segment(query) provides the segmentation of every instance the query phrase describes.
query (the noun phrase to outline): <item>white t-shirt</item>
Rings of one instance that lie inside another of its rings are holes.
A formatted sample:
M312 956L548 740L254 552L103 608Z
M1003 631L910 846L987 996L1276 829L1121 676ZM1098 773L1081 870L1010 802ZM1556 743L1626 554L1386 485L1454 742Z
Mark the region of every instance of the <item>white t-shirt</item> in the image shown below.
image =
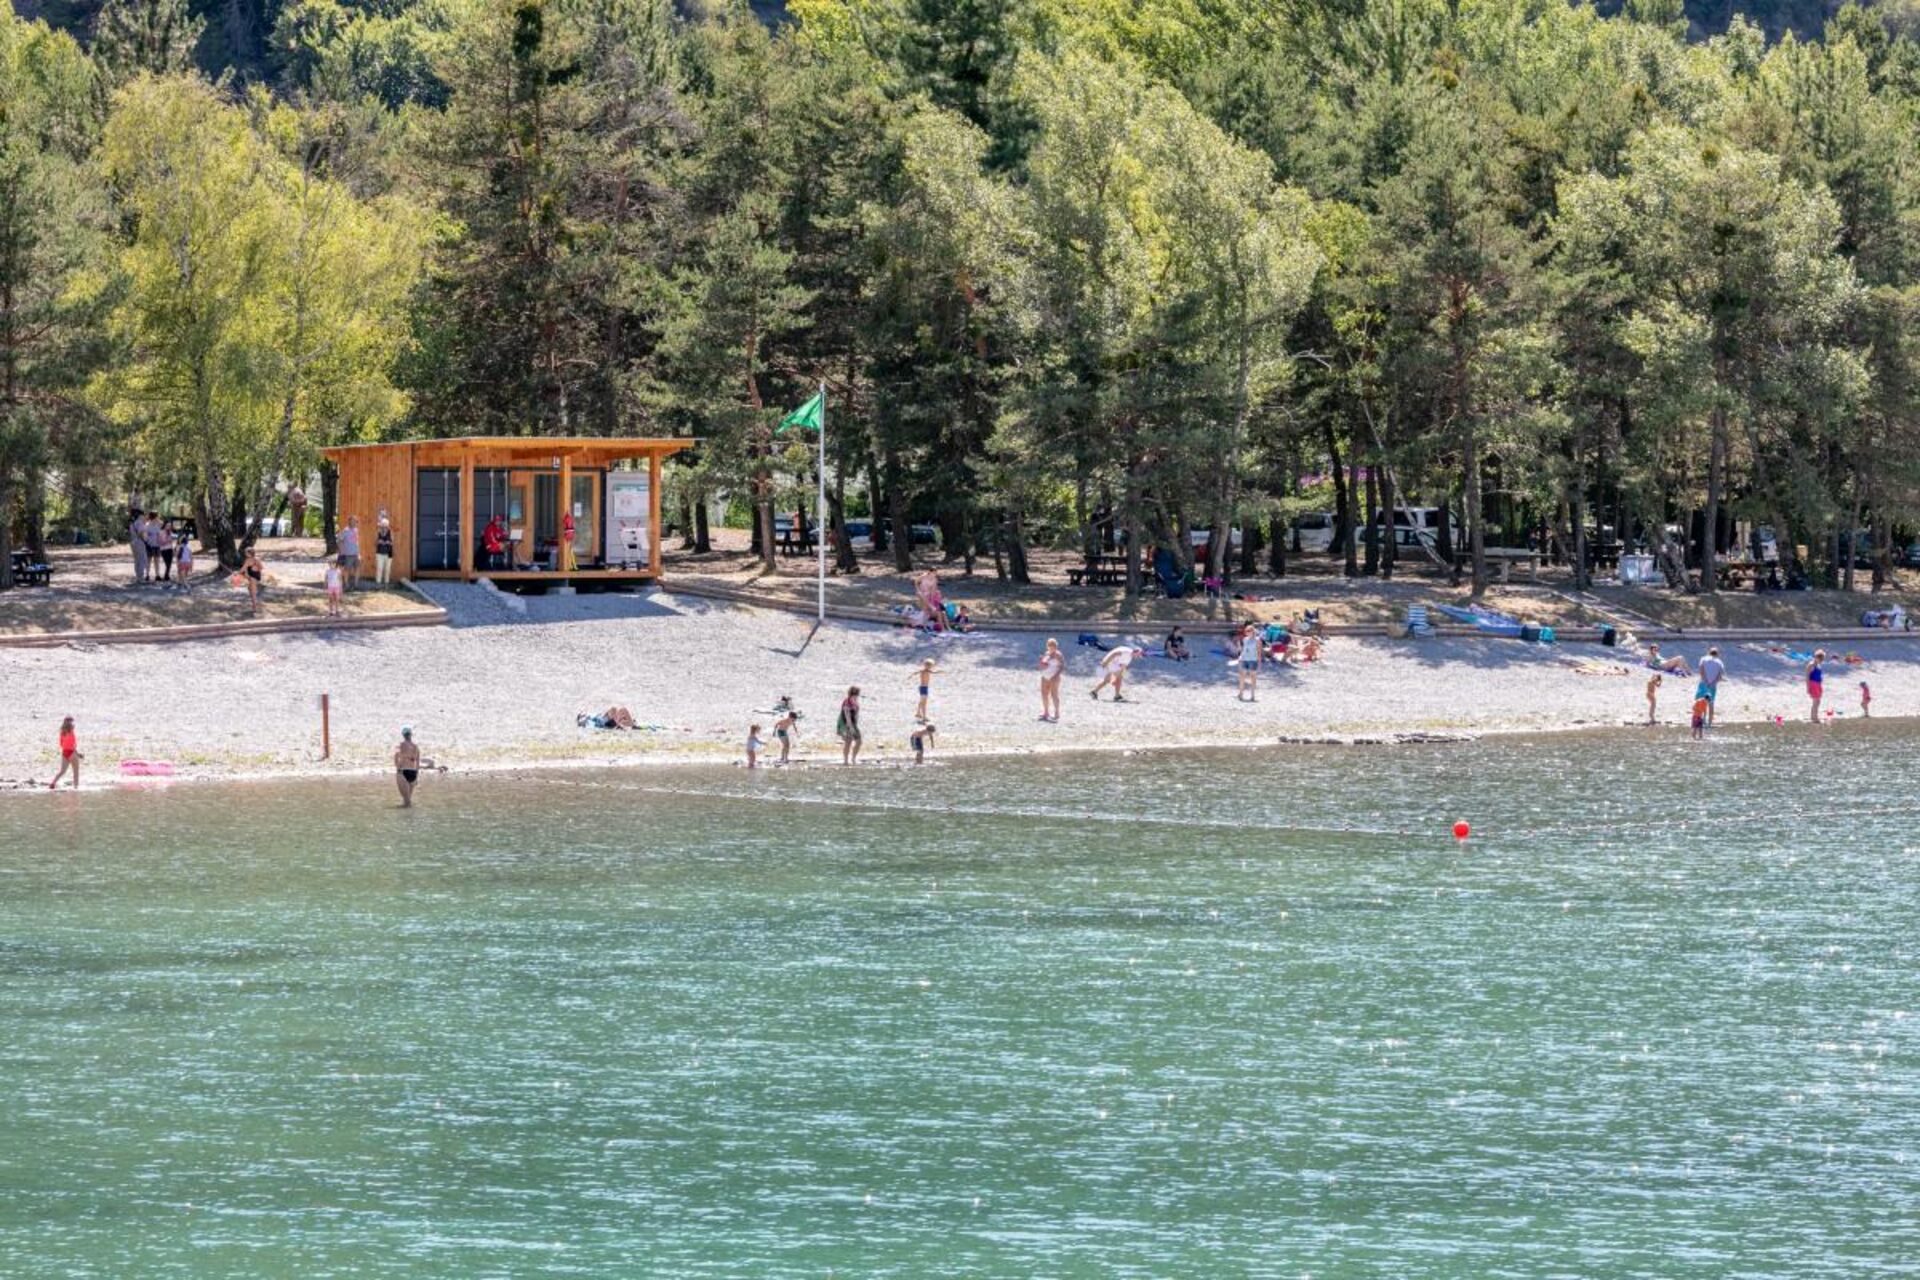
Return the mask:
M1102 665L1115 669L1124 669L1129 666L1138 652L1138 650L1130 646L1121 645L1116 647L1109 652Z
M330 564L325 573L325 585L328 591L337 591L341 589L343 582L340 569L336 566Z
M1258 662L1260 655L1260 638L1257 632L1249 632L1242 642L1240 654L1242 662Z

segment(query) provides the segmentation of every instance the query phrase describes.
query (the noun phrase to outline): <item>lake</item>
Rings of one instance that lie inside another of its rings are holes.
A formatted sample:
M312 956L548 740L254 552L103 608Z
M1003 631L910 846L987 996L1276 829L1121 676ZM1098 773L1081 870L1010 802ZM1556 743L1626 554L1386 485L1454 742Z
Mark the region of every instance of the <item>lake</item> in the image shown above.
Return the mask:
M396 812L384 779L0 798L0 1273L73 1277L675 1276L1912 1277L1920 1263L1920 880L1910 725L1730 730L1702 745L1673 730L1429 745L944 761L927 769L676 770L426 780L416 812Z

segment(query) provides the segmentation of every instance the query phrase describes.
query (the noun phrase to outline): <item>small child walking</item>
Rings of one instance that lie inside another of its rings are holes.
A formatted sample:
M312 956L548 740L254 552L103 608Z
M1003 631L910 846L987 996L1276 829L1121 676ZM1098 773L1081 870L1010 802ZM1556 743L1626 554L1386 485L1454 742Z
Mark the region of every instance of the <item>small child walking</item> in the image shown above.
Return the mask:
M910 735L910 744L913 751L915 765L924 764L924 752L932 746L936 727L928 722L917 727Z
M760 737L761 725L756 723L751 726L745 745L747 764L749 770L756 769L760 751L764 748L764 743Z
M337 560L328 563L325 573L325 587L327 599L327 617L341 617L341 601L343 589L343 578L340 566Z
M1691 720L1692 736L1695 740L1703 739L1710 708L1710 699L1703 693L1698 693L1693 703Z
M915 716L916 721L924 723L927 718L931 679L935 674L944 674L943 670L936 666L934 659L928 658L923 661L916 675L918 698Z
M1662 676L1656 673L1649 678L1646 687L1646 698L1648 709L1646 725L1652 726L1657 723L1656 711L1658 691L1662 683Z
M61 756L60 770L49 784L49 790L56 790L62 778L71 771L71 785L73 789L78 789L80 774L80 762L85 758L78 749L74 717L68 716L63 719L59 730L58 743Z
M1859 681L1861 715L1865 718L1870 718L1871 690L1867 681Z
M178 541L175 564L176 587L185 592L191 592L191 579L194 563L190 537L183 534Z

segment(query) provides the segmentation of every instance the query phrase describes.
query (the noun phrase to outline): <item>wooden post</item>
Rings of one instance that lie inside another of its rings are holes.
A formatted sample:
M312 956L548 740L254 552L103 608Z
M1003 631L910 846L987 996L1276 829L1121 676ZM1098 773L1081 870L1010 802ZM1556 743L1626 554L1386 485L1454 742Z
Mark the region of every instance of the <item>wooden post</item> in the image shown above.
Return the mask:
M330 759L330 694L323 692L320 696L320 706L322 726L322 753L321 760Z
M562 571L571 561L572 545L565 535L566 518L571 514L573 505L572 486L571 452L563 452L560 456L559 488L560 492L560 517L557 532L560 545L557 549L555 568Z
M474 464L471 449L462 452L459 524L460 550L459 562L463 581L470 583L473 579L474 531L472 527L474 492Z
M650 560L649 571L656 581L660 576L661 558L660 538L661 534L661 494L662 454L656 450L650 453L648 466L650 474L648 524Z

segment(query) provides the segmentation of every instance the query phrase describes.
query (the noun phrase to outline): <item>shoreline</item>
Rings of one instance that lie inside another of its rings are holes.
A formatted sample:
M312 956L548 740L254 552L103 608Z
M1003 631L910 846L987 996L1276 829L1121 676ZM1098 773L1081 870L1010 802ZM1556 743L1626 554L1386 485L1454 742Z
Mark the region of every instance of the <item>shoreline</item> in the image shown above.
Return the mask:
M1190 663L1145 656L1131 667L1125 705L1087 703L1100 655L1067 634L1063 721L1040 724L1036 666L1043 635L982 633L938 640L880 625L844 624L819 630L785 613L662 593L641 597L586 596L538 602L531 618L506 620L490 600L450 592L451 626L332 635L294 634L213 640L162 651L143 646L0 651L0 683L10 694L0 725L0 791L41 790L56 768L55 730L65 714L76 718L88 787L384 776L401 725L413 725L424 753L463 775L740 763L750 723L771 740L771 704L790 693L805 711L796 764L839 766L833 712L849 686L862 687L863 763L907 762L918 664L937 662L930 716L940 729L930 759L1298 746L1383 746L1643 727L1645 671L1616 649L1487 639L1330 637L1321 662L1261 671L1258 701L1237 701L1233 677L1210 637L1195 636ZM1785 646L1727 646L1719 724L1807 721L1800 666ZM1920 707L1920 650L1897 641L1858 645L1861 667L1832 664L1828 705L1858 720L1852 681L1870 677L1883 720ZM622 704L652 732L579 729L575 716ZM1684 733L1691 680L1668 675L1660 702L1666 727ZM169 779L120 775L123 759L170 763ZM332 759L322 763L319 695L330 695ZM1149 627L1104 632L1104 639L1157 638Z
M1422 746L1470 746L1480 741L1622 736L1645 742L1641 734L1650 727L1676 739L1691 734L1688 723L1663 721L1655 725L1624 721L1617 723L1580 722L1561 725L1518 725L1396 734L1362 732L1280 736L1247 740L1196 738L1120 744L1082 743L1048 746L995 745L941 749L922 766L914 766L910 752L875 754L850 767L824 755L759 765L758 773L931 768L950 760L974 762L1035 758L1166 756L1185 753L1247 753L1287 748L1329 747L1344 750L1378 749L1399 750ZM113 774L75 790L64 785L56 792L30 780L0 779L0 798L167 790L177 787L245 787L308 782L332 785L391 781L393 766L363 763L329 767L314 766L222 772L200 769L159 776ZM660 752L615 757L584 755L446 766L440 773L442 780L475 780L520 776L541 781L564 781L556 775L585 772L633 773L728 769L745 773L744 755L713 751L670 755ZM1851 716L1850 723L1905 728L1920 724L1920 715ZM1744 733L1774 725L1772 719L1725 720L1716 728ZM1808 721L1787 721L1776 729L1813 728ZM1829 723L1818 726L1822 734L1835 726Z

